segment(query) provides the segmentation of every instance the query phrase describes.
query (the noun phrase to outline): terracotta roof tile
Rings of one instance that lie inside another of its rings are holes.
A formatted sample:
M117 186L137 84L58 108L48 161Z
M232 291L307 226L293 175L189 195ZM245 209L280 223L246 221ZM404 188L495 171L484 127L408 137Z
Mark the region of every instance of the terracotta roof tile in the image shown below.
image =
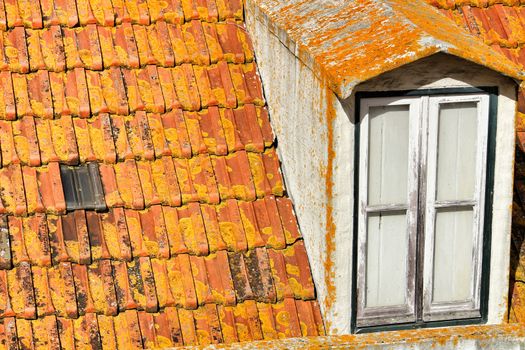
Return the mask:
M273 310L285 302L293 330L297 324L306 336L323 332L305 252L289 200L285 197L273 136L250 41L242 24L243 8L238 0L101 1L97 0L5 0L0 2L0 82L4 87L0 100L0 338L9 349L18 347L135 349L183 345L198 345L268 338L267 321L280 318ZM87 210L67 211L60 173L60 164L74 165L97 161L108 211L99 213ZM270 337L282 336L274 331Z

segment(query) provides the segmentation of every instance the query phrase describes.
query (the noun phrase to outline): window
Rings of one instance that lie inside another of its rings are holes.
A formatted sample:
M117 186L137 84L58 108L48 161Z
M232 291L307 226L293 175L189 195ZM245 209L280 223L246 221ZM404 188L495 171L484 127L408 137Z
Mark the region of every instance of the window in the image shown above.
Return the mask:
M361 98L360 102L358 199L357 214L356 328L402 324L421 325L430 322L482 318L482 276L484 217L485 213L490 94L468 94Z
M67 210L73 210L82 209L102 211L106 209L101 180L97 163L89 163L77 166L60 165L60 170L63 190L66 202L66 206Z

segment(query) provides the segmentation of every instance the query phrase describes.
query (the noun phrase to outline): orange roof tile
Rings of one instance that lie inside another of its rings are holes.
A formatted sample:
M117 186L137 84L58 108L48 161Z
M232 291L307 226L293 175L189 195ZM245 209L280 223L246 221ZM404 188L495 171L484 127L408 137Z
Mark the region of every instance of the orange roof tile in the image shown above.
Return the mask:
M306 254L289 199L285 195L277 155L250 39L243 25L243 8L241 0L120 0L111 2L94 0L0 0L0 102L0 342L8 348L19 347L127 349L270 339L286 336L322 335L324 331ZM74 165L89 162L98 162L108 211L100 212L85 210L67 211L60 175L60 164Z

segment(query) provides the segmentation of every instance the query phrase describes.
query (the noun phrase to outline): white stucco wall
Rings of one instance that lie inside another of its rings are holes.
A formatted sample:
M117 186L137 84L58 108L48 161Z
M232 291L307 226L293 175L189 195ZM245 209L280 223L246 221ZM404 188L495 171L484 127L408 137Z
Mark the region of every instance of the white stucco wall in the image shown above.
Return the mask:
M322 74L314 74L301 60L301 51L288 41L285 33L276 28L258 10L251 0L247 0L246 22L253 41L259 68L270 113L271 122L278 141L278 148L287 189L292 200L308 252L314 280L327 329L330 334L347 334L351 332L352 269L354 134L354 95L341 102L322 80ZM508 277L514 146L515 86L510 80L481 67L449 56L441 55L402 68L362 85L357 89L363 91L475 86L498 86L502 95L499 99L493 225L489 323L501 323L506 309ZM329 158L333 161L332 171L328 171ZM330 220L328 207L330 203L333 210ZM333 181L333 190L328 184Z

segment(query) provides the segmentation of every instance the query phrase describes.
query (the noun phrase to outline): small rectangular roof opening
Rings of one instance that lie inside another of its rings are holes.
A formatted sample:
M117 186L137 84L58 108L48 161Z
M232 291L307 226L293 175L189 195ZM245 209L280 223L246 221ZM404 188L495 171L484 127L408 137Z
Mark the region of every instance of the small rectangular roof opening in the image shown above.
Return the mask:
M104 194L99 169L97 163L89 163L76 166L61 165L60 170L64 194L66 202L67 211L80 209L102 211L107 209L104 198Z

